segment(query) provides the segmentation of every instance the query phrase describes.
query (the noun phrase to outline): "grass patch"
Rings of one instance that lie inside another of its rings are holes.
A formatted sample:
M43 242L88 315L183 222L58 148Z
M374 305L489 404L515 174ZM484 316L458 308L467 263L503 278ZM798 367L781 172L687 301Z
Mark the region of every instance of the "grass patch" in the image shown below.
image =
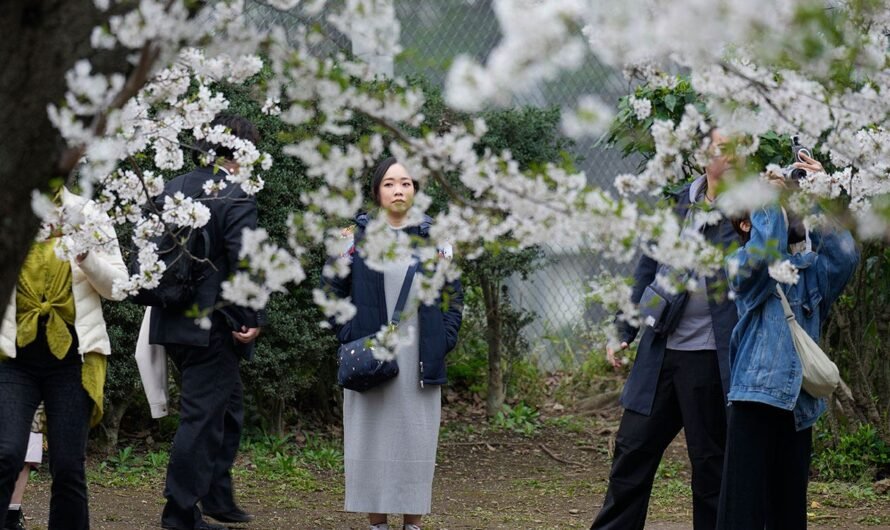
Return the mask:
M587 432L590 428L594 427L596 423L594 419L590 418L572 415L554 416L543 421L546 425L551 426L563 431L574 434L582 434Z

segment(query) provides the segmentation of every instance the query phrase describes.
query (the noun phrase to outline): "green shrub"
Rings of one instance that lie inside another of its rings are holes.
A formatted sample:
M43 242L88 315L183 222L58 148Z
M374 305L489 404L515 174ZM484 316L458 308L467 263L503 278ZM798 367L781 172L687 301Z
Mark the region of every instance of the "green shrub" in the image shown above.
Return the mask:
M863 424L856 431L843 434L835 446L826 446L816 451L813 460L813 467L821 480L829 481L868 482L874 480L877 473L882 470L886 472L890 466L890 446L880 438L874 426L867 424Z
M534 408L525 404L523 401L512 407L505 404L493 419L493 423L496 428L528 436L535 434L540 427L540 413Z
M520 354L511 359L506 376L507 384L507 395L508 399L517 397L530 406L539 407L544 403L547 397L547 388L543 372L533 360Z
M459 340L455 350L446 357L449 385L460 392L484 393L487 380L488 360L487 362L488 348L486 340L486 324L480 289L476 286L468 285L464 287L464 309L462 325L459 335Z
M301 451L301 458L303 462L323 470L342 471L344 463L344 456L341 442L338 440L332 440L313 436L309 436L306 441L305 445Z
M485 309L482 302L480 287L471 285L464 289L464 315L457 348L447 356L449 385L459 392L470 392L481 396L485 393L488 380L488 345L486 335ZM509 317L504 317L505 353L505 378L507 399L518 398L533 406L540 406L547 397L547 390L543 374L534 361L528 356L529 346L519 332L530 320L529 316L515 318L512 312Z

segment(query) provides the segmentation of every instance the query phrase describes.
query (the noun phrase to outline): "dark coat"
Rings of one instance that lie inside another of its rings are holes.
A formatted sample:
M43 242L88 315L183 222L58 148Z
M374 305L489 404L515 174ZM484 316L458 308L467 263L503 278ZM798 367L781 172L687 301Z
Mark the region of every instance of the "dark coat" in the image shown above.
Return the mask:
M445 357L456 345L462 320L462 288L459 279L446 285L443 295L432 305L421 304L418 310L419 336L420 379L422 384L441 385L447 383ZM335 326L337 337L341 344L374 334L390 321L391 316L387 312L383 274L368 267L358 250L351 252L352 258L349 275L344 278L328 278L322 275L322 286L340 298L350 297L357 311L352 320L341 326ZM365 213L356 216L355 248L359 248L367 225L371 219ZM404 230L409 234L427 238L432 220L426 216L424 222L417 226L408 227ZM402 373L409 373L406 367L400 366ZM448 308L443 311L446 303Z
M647 326L640 340L635 361L621 396L621 404L627 409L646 415L650 414L663 361L667 340L667 336L658 336ZM724 269L720 268L715 275L706 279L709 305L714 331L720 374L725 395L729 390L729 350L730 338L737 321L737 310L733 301L727 297L728 284ZM654 281L659 264L653 259L643 254L638 262L634 275L634 285L632 293L632 302L638 304L646 287ZM740 241L729 220L724 217L717 225L707 225L703 234L710 243L727 247ZM692 198L697 189L691 190L692 186L700 187L702 181L698 180L682 188L674 197L676 202L675 213L683 220L692 202ZM619 340L630 344L636 337L639 330L619 320Z
M210 254L217 269L204 278L197 288L193 303L202 309L211 307L221 301L221 284L237 270L243 228L257 228L257 205L255 199L247 195L239 186L230 184L214 198L202 197L202 202L211 210L211 219L205 227L210 239ZM203 329L195 323L195 319L184 315L181 311L168 311L154 307L151 312L150 343L166 345L172 344L205 347L209 345L211 332L227 332L245 326L251 328L263 325L264 317L252 309L230 305L213 312L211 329ZM186 196L195 196L207 180L222 180L226 175L221 171L214 174L211 168L199 168L190 173L178 176L165 184L165 193L173 193L181 189ZM254 345L253 341L250 345L239 345L242 355L250 358Z

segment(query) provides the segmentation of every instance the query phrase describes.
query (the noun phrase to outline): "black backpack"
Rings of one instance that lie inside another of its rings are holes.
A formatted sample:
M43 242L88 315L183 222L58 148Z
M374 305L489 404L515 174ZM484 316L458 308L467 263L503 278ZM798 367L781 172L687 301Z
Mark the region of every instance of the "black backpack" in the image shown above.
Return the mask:
M140 305L171 309L186 309L193 304L197 287L213 270L210 264L204 260L210 259L211 253L210 236L205 227L195 229L188 227L177 227L166 230L164 234L151 239L157 246L159 258L167 265L158 285L152 289L142 289L137 293L129 297L130 301ZM138 260L138 249L132 249L129 258L129 271L131 275L138 274L140 270ZM152 200L157 212L162 210L165 197L176 192L166 191ZM190 197L197 198L204 194L202 190ZM179 191L185 186L184 178Z

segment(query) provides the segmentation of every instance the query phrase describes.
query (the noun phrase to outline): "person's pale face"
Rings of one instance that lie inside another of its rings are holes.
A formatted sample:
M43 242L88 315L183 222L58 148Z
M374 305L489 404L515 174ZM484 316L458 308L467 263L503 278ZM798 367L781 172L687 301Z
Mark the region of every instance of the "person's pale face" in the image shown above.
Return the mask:
M719 178L730 168L732 161L729 156L723 154L723 149L727 142L727 138L720 133L721 132L712 132L711 143L708 149L708 153L710 156L710 161L707 167L707 173L710 178Z
M405 213L412 207L415 194L413 180L402 165L397 163L392 165L385 174L380 184L379 191L379 199L381 208L392 214L400 215Z

